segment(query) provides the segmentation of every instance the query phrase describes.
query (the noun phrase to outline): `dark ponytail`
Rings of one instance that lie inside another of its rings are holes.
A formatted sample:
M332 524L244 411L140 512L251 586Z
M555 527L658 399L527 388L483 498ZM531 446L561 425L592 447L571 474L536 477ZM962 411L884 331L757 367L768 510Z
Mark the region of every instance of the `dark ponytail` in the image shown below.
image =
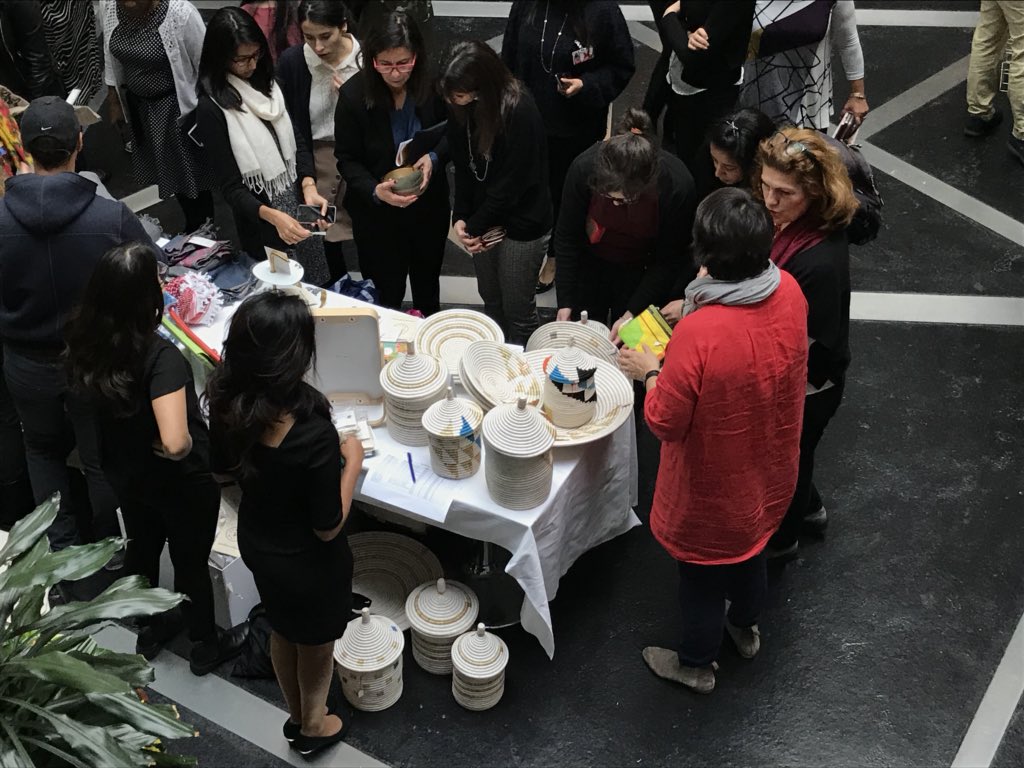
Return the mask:
M640 109L630 107L619 122L616 134L600 144L590 182L592 193L603 195L612 192L620 192L627 198L635 198L654 183L659 173L659 149L654 139L653 124L647 113Z

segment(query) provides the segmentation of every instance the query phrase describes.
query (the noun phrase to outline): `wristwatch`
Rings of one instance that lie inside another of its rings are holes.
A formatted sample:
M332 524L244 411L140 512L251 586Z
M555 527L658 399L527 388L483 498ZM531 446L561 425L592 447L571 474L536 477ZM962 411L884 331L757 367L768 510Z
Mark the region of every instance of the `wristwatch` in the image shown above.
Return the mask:
M652 378L660 375L660 369L653 369L649 371L644 375L644 382L645 384Z

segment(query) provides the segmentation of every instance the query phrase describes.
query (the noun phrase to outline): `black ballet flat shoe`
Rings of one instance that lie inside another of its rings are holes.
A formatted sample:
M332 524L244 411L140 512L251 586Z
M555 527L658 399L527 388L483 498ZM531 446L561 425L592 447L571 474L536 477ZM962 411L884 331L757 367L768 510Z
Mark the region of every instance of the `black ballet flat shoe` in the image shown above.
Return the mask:
M295 740L291 743L292 747L305 757L310 757L320 751L336 744L344 740L347 734L349 726L349 719L342 720L342 726L338 732L330 736L318 737L304 736L300 731Z
M301 723L293 723L289 716L286 720L282 728L283 736L290 744L296 741L301 735Z

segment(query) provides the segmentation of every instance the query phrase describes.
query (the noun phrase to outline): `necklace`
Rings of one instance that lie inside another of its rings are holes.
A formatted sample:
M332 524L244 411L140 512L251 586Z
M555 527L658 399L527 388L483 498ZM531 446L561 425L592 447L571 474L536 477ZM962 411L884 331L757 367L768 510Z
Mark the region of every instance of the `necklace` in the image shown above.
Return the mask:
M540 58L543 71L547 74L551 74L553 67L556 49L562 35L568 15L567 12L564 16L556 37L548 64L546 66L543 59L550 4L550 0L547 1L540 44Z
M475 179L479 182L483 182L487 177L490 162L489 158L484 158L485 162L483 174L479 176L475 156L474 158L469 121L467 118L466 128L467 146L469 159L468 163L471 171Z

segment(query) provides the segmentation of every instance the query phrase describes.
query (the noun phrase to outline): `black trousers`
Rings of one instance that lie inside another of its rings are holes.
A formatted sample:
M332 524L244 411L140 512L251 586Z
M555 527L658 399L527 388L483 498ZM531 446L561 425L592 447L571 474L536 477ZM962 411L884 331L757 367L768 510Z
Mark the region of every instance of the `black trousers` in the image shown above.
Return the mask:
M146 577L152 587L158 585L161 554L166 541L174 571L174 589L189 596L183 607L191 641L199 641L208 638L215 632L213 595L208 560L215 537L220 503L220 488L213 479L208 476L189 480L164 491L158 496L148 498L123 488L119 489L122 500L121 510L128 539L126 566L130 573Z
M7 387L4 377L0 374L0 528L7 530L12 524L33 510L34 505L28 475L20 419ZM3 353L0 345L0 372L3 365Z
M734 111L740 87L733 85L724 88L709 89L690 96L682 96L670 90L668 117L668 121L674 136L675 152L687 166L693 176L698 175L694 163L697 152L705 140L708 127L717 119Z
M411 287L414 307L428 316L440 310L440 295L439 282L450 223L450 210L427 198L419 201L404 210L382 203L373 211L350 210L360 269L364 279L372 279L378 291L378 303L384 307L400 310L405 294L407 277Z
M682 635L678 650L680 664L692 667L707 666L717 659L721 644L726 613L725 600L731 600L728 616L730 622L736 627L750 627L758 622L767 589L766 557L763 551L759 554L739 563L724 565L701 565L683 562L678 562L680 579L679 596L683 619Z
M790 546L798 540L801 524L804 517L817 511L822 505L821 498L813 482L813 474L816 449L830 420L837 411L843 396L844 384L839 384L823 391L806 397L800 444L799 472L793 498L780 527L771 540L771 546L781 549Z
M553 218L553 228L557 228L563 189L568 170L574 160L584 151L603 138L605 127L603 124L599 129L595 128L578 135L566 137L547 135L549 170L549 188L552 202ZM548 257L557 257L555 250L555 236L549 239Z
M203 190L195 197L190 197L180 192L175 196L185 216L185 232L193 232L204 224L208 220L213 220L215 211L212 192L208 190Z

